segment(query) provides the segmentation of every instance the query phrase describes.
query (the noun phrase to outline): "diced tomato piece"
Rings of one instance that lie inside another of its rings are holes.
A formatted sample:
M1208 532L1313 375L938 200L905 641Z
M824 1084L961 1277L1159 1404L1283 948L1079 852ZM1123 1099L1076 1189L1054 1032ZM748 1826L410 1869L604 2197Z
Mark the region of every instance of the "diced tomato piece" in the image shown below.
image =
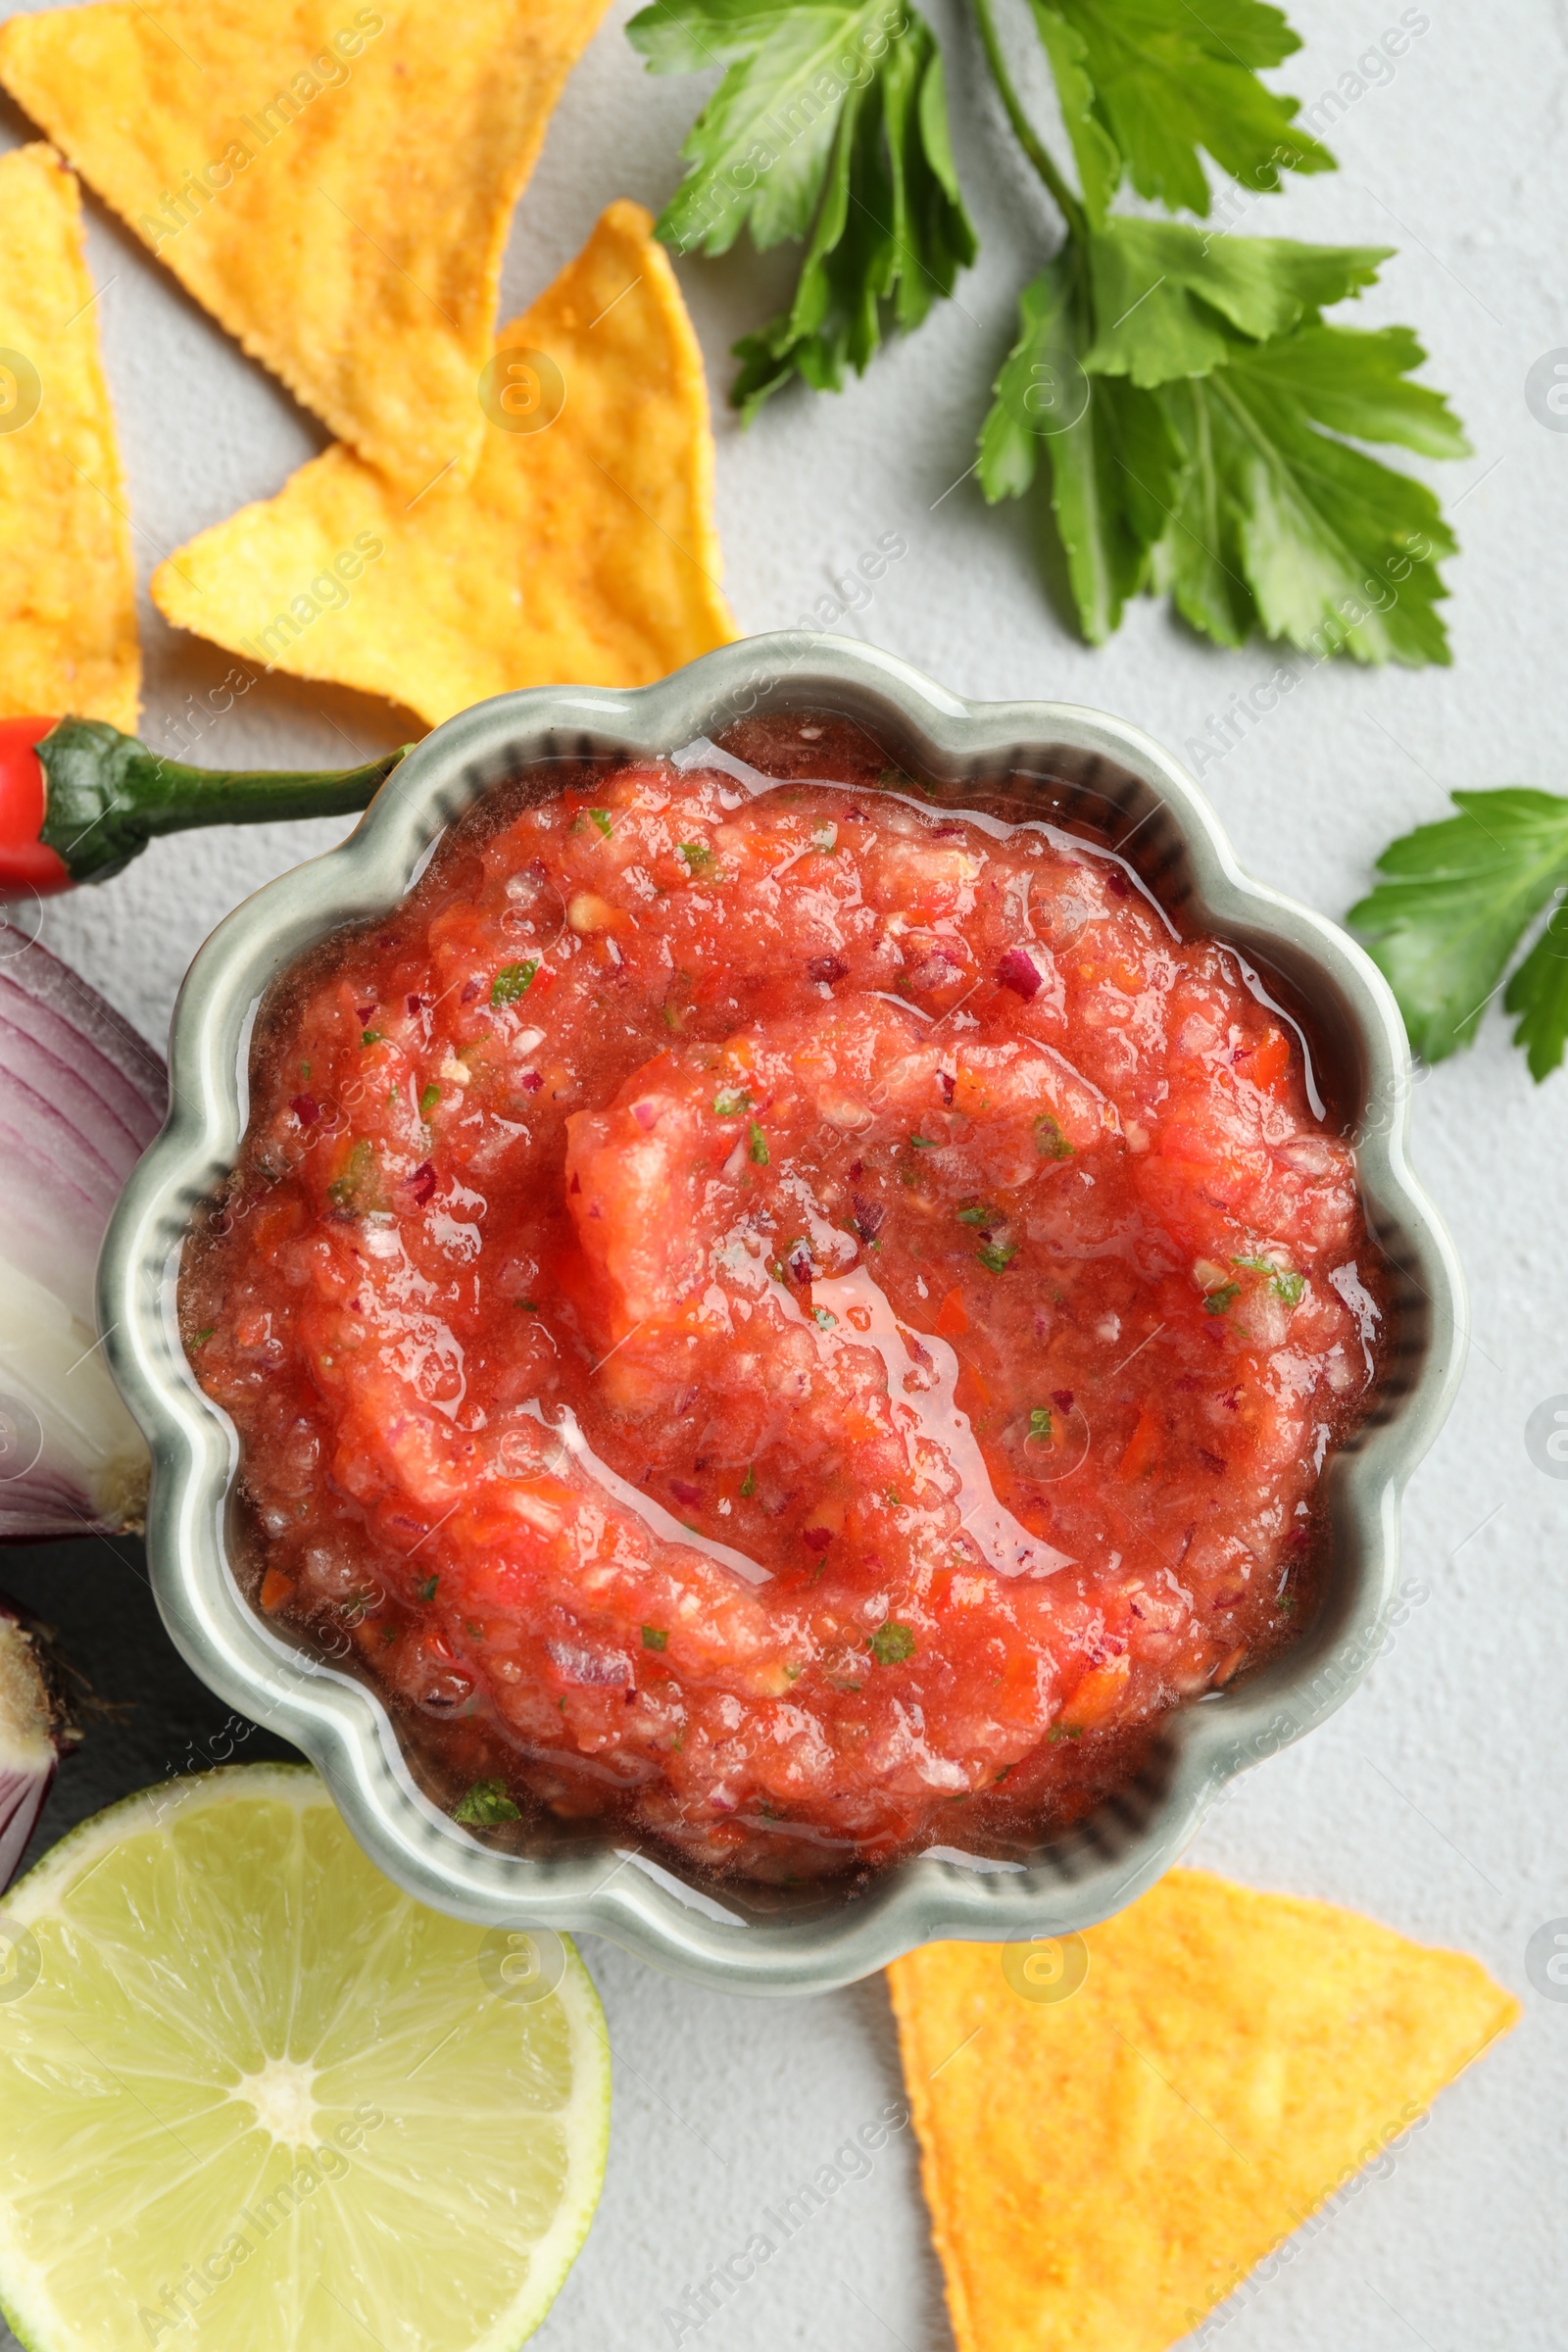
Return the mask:
M1162 1451L1164 1432L1162 1418L1151 1401L1143 1406L1134 1430L1121 1455L1118 1465L1118 1476L1129 1481L1147 1477L1157 1467Z

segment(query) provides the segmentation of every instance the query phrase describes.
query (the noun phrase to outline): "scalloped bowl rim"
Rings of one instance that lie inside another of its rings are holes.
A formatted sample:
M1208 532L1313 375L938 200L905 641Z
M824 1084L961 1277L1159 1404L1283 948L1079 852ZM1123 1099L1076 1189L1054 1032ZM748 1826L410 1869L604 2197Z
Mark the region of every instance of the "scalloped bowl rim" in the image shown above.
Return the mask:
M1180 764L1139 729L1089 709L1048 702L969 703L881 651L796 632L739 641L643 689L542 687L500 696L443 722L406 757L347 841L260 890L226 917L193 959L172 1019L170 1118L131 1175L111 1221L100 1264L99 1310L112 1369L153 1453L147 1550L164 1623L194 1672L232 1706L294 1743L319 1768L357 1839L384 1871L419 1899L481 1925L596 1932L668 1972L737 1992L813 1992L855 1981L928 1938L1014 1939L1072 1933L1121 1909L1178 1859L1217 1791L1242 1769L1305 1734L1344 1701L1382 1648L1396 1588L1398 1494L1446 1415L1463 1366L1462 1280L1453 1249L1405 1160L1411 1057L1393 993L1365 954L1330 920L1244 874L1202 792ZM1389 1114L1356 1130L1359 1184L1382 1229L1396 1226L1433 1310L1421 1371L1389 1417L1337 1461L1335 1507L1354 1529L1360 1572L1325 1649L1308 1637L1239 1691L1167 1717L1171 1768L1154 1818L1116 1852L1090 1852L1065 1880L1057 1864L979 1868L923 1855L889 1868L853 1895L792 1920L745 1916L746 1889L686 1884L677 1871L607 1837L537 1859L489 1850L459 1828L416 1786L386 1707L367 1686L282 1642L246 1603L225 1562L222 1522L239 1456L233 1425L197 1388L178 1341L173 1295L178 1250L193 1207L232 1166L248 1115L244 1067L257 1002L284 965L333 927L396 904L453 815L473 801L476 767L497 782L569 736L636 754L672 753L756 709L846 708L866 722L898 725L939 760L1051 746L1104 758L1151 788L1169 811L1187 856L1203 926L1267 932L1319 972L1348 1010L1365 1055L1367 1100Z

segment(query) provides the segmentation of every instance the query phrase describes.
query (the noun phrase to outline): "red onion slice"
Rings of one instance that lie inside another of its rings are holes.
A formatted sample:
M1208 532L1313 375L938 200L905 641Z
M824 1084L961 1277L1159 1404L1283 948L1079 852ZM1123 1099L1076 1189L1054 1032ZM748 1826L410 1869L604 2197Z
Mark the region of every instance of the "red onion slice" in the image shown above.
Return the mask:
M140 1435L116 1391L97 1344L93 1298L96 1261L109 1213L130 1169L163 1121L168 1077L161 1058L77 974L43 948L0 924L0 1194L6 1212L0 1227L0 1542L113 1531L139 1525L145 1502L148 1461Z

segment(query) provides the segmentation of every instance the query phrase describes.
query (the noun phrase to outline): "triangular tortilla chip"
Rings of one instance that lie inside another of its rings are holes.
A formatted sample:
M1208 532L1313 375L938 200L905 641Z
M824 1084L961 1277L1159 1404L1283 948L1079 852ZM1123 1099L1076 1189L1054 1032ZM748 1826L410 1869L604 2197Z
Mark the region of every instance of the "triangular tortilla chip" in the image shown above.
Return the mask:
M84 259L78 184L50 147L36 143L0 157L0 716L74 715L101 718L131 731L136 726L140 674L127 498L99 350L95 289Z
M1519 2016L1519 2006L1468 1956L1423 1947L1341 1908L1243 1889L1206 1874L1175 1870L1123 1914L1087 1934L1088 1977L1065 1998L1049 1997L1078 1977L1042 1955L1035 1999L1015 1946L934 1943L900 1960L889 1971L927 2196L959 2352L1163 2352L1369 2162L1389 2164L1437 2092Z
M476 459L482 427L474 389L494 333L500 268L510 218L568 71L594 31L606 0L387 0L377 9L338 0L115 0L108 4L13 16L0 29L0 80L205 307L340 437L414 489L453 462L462 479Z
M343 447L300 468L275 498L247 508L183 547L153 575L152 594L166 617L268 667L372 691L409 707L433 723L500 691L545 683L646 684L738 634L716 580L721 560L711 519L712 450L701 359L669 264L642 208L621 201L608 208L581 254L499 342L494 412L473 482L458 493L443 484L412 500ZM540 429L511 429L510 399L524 427L559 410Z

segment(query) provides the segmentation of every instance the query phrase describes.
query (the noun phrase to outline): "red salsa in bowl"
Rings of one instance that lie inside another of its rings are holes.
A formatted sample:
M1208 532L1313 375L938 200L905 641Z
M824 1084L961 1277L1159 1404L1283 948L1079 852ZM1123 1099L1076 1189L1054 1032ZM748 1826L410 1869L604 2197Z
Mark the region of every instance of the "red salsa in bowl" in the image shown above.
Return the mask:
M1131 1773L1171 1709L1226 1688L1287 1647L1312 1609L1325 1459L1368 1415L1378 1375L1384 1283L1347 1143L1314 1106L1301 1036L1230 947L1180 930L1127 862L1082 832L928 804L914 779L878 774L855 729L795 719L749 732L746 760L704 744L678 760L561 762L498 792L447 835L394 914L334 933L275 988L257 1026L247 1137L225 1194L183 1255L180 1324L197 1378L240 1433L241 1500L258 1607L338 1653L382 1691L421 1774L464 1821L507 1838L542 1822L604 1824L705 1873L791 1883L875 1868L930 1845L995 1852L1033 1847Z

